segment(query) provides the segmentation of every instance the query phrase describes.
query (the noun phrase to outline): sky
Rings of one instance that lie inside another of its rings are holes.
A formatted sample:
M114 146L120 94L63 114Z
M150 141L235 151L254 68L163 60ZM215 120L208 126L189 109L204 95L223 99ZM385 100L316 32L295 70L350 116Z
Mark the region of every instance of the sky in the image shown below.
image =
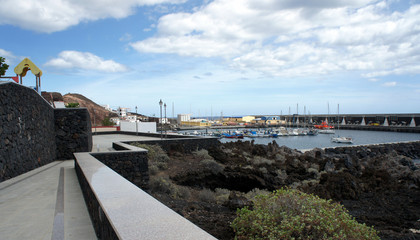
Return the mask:
M228 115L309 114L337 113L339 104L340 113L420 113L420 0L212 0L13 0L0 0L0 54L10 66L5 76L14 76L13 68L26 56L43 71L41 91L82 94L99 104L107 104L114 108L125 107L149 116L160 116L159 99L167 104L167 116L191 113L194 117ZM35 86L35 78L31 73L22 79L24 85Z

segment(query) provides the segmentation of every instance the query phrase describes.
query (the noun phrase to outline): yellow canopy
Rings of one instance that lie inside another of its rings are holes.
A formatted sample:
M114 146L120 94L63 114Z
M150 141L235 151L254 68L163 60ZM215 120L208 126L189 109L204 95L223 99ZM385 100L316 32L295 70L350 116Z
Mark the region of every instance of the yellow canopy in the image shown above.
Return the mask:
M32 61L27 58L26 58L16 66L14 70L15 73L23 77L26 76L27 71L30 70L34 75L39 77L42 76L42 72Z

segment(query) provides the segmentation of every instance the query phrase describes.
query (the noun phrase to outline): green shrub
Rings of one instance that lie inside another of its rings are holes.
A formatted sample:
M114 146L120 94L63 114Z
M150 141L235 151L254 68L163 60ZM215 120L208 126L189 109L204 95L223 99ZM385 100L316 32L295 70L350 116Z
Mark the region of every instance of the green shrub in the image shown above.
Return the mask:
M149 174L152 175L156 175L159 171L159 170L158 166L154 165L149 165L148 170L149 168Z
M253 165L263 165L263 164L267 165L271 165L275 162L273 160L267 159L263 157L258 156L254 156L254 157L251 161Z
M261 195L265 195L270 194L270 192L264 189L261 189L255 188L253 189L247 193L245 195L246 198L251 201L254 201L257 196Z
M101 122L103 127L104 126L113 126L116 124L108 117L104 118Z
M223 204L227 202L229 199L230 193L231 191L227 189L220 188L216 188L215 191L216 198L216 202L219 204Z
M231 226L234 230L238 240L243 239L379 239L377 233L374 229L363 224L359 224L348 212L343 206L330 200L324 200L315 195L311 195L295 190L282 188L269 194L256 196L254 203L253 211L246 207L238 210L236 219L232 222Z
M209 189L205 188L204 189L200 191L198 196L201 201L204 202L212 203L216 202L216 196L214 192Z
M150 188L150 189L152 192L161 193L165 193L171 195L175 194L177 191L176 187L171 181L168 177L164 176L166 177L157 177L150 179L150 184L149 182Z
M214 174L217 174L223 171L224 167L220 164L215 161L216 160L210 159L205 159L200 162L200 165L203 167L207 170Z
M148 155L147 153L149 163L167 163L170 159L166 152L158 145L151 145L134 143L133 145L137 147L143 148L147 150L148 150Z
M73 103L68 103L64 106L67 108L78 108L79 107L79 103L75 102Z
M177 198L186 199L190 198L191 196L191 192L187 187L183 186L178 186L177 190L176 195Z
M191 153L196 157L201 160L209 159L213 160L213 157L210 156L207 150L203 149L200 150L198 150Z

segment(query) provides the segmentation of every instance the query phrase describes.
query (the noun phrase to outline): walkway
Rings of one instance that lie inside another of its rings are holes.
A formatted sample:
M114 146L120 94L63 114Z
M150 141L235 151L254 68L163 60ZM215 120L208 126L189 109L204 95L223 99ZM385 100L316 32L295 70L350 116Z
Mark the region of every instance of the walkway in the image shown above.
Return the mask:
M75 172L73 159L66 161L56 161L16 177L0 183L0 239L6 239L10 240L19 239L41 239L45 240L66 239L96 239L96 237L80 188Z
M46 240L77 239L97 239L87 210L76 174L73 160L56 161L6 181L0 182L0 240L5 239L9 240L34 239ZM107 135L93 135L93 152L104 151L113 151L111 142L122 141L149 140L156 140L160 138L117 134L111 134Z
M143 136L128 135L122 134L108 134L106 135L93 135L93 143L92 152L100 152L111 151L115 151L112 147L112 142L127 141L134 141L155 140L160 140L160 138Z

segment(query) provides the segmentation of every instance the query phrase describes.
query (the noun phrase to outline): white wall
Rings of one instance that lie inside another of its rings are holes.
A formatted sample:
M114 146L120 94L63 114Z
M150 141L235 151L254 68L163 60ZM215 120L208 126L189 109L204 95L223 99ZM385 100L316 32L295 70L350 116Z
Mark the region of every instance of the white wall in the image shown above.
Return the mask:
M138 126L138 132L153 133L157 133L156 128L157 130L155 122L137 122ZM136 123L134 122L121 121L120 124L120 130L123 131L132 132L136 132Z

